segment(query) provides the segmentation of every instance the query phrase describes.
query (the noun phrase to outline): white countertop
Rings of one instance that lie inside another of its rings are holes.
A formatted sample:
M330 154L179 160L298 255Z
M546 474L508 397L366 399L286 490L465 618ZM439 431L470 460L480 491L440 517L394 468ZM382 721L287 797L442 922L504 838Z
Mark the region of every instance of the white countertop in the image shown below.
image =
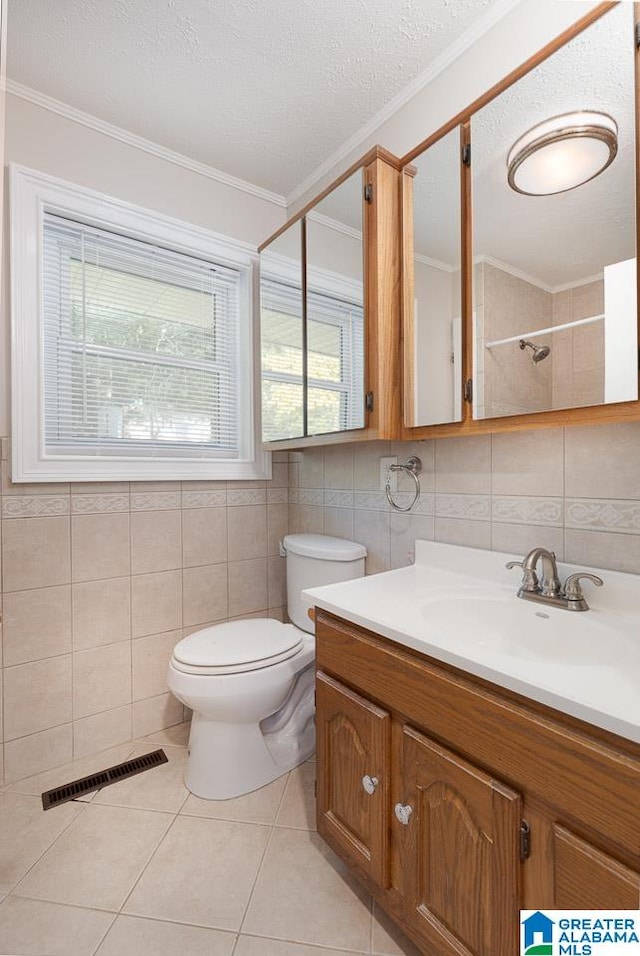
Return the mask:
M523 559L519 556L420 541L416 543L416 563L410 567L304 591L310 606L314 605L409 648L621 736L640 743L640 576L592 568L586 569L604 578L605 586L597 589L588 581L582 582L590 611L574 612L516 598L521 576L521 569L505 570L506 561ZM585 569L559 563L560 577Z

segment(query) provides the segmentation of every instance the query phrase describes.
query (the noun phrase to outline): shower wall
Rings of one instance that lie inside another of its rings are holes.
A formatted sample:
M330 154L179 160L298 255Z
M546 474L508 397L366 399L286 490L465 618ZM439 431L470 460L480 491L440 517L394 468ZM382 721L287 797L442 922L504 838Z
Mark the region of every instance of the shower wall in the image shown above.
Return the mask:
M552 401L552 379L551 358L534 365L530 358L530 350L524 356L517 342L488 349L484 347L487 342L548 327L552 324L552 295L530 283L485 262L476 266L475 284L476 288L477 368L481 375L476 383L478 398L477 415L485 417L512 415L549 409ZM535 344L543 342L536 339Z
M552 337L552 408L560 408L598 404L604 401L605 366L604 345L605 324L602 320L592 324L554 333ZM604 281L600 280L555 293L552 297L552 325L559 325L600 314L604 312Z
M522 333L523 337L536 330L559 325L600 314L604 312L604 280L599 280L553 293L486 262L476 264L475 278L476 376L477 414L481 417L492 417L602 403L604 399L604 321L532 339L535 345L551 345L551 356L534 365L529 349L524 356L517 341L487 350L485 343Z

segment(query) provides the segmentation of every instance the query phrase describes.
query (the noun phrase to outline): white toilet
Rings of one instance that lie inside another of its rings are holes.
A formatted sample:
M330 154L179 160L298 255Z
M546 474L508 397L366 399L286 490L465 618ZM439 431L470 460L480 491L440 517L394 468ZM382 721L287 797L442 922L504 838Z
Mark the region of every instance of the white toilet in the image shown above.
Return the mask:
M249 619L218 624L191 634L177 644L168 668L167 685L175 696L193 710L185 782L190 792L207 799L228 799L262 787L307 759L315 750L314 701L314 625L307 613L310 605L300 593L307 588L363 577L366 548L354 542L317 534L291 534L283 539L287 568L288 625L271 619Z

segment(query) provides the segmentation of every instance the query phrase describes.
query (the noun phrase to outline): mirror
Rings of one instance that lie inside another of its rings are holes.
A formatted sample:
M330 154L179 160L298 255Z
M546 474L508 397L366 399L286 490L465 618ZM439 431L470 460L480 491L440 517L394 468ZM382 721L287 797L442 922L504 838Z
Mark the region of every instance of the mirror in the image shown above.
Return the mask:
M293 223L262 250L260 262L262 405L262 438L266 442L339 432L364 427L365 356L364 303L363 182L363 169L358 169L313 207L304 218Z
M363 172L358 170L319 202L306 217L307 393L307 434L312 435L362 428L364 424L364 340L363 225L362 218Z
M262 391L262 441L274 441L303 436L305 432L304 411L304 329L303 292L302 221L297 221L287 228L261 253L260 264L261 375Z
M405 378L405 426L412 427L461 421L462 415L461 278L460 151L460 129L455 128L418 156L405 171L404 188L413 192L413 251L405 248L404 358Z
M638 399L638 353L636 285L635 98L633 4L619 4L471 117L474 269L473 346L474 418L488 418ZM596 117L569 117L574 111L594 111ZM559 122L537 127L558 116ZM617 151L612 133L617 126Z

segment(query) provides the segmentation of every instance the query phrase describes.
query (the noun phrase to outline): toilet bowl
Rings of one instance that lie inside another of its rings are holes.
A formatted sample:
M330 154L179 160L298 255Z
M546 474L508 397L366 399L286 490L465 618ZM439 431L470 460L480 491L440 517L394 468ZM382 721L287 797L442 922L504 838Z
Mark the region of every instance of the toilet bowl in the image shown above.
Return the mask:
M272 619L251 619L228 622L203 629L187 636L176 645L167 671L167 684L172 693L193 711L184 784L195 795L208 799L229 799L260 788L308 759L315 750L314 664L315 656L314 626L307 613L310 603L301 596L302 589L363 576L365 548L353 542L320 535L287 535L282 543L287 562L288 625Z

